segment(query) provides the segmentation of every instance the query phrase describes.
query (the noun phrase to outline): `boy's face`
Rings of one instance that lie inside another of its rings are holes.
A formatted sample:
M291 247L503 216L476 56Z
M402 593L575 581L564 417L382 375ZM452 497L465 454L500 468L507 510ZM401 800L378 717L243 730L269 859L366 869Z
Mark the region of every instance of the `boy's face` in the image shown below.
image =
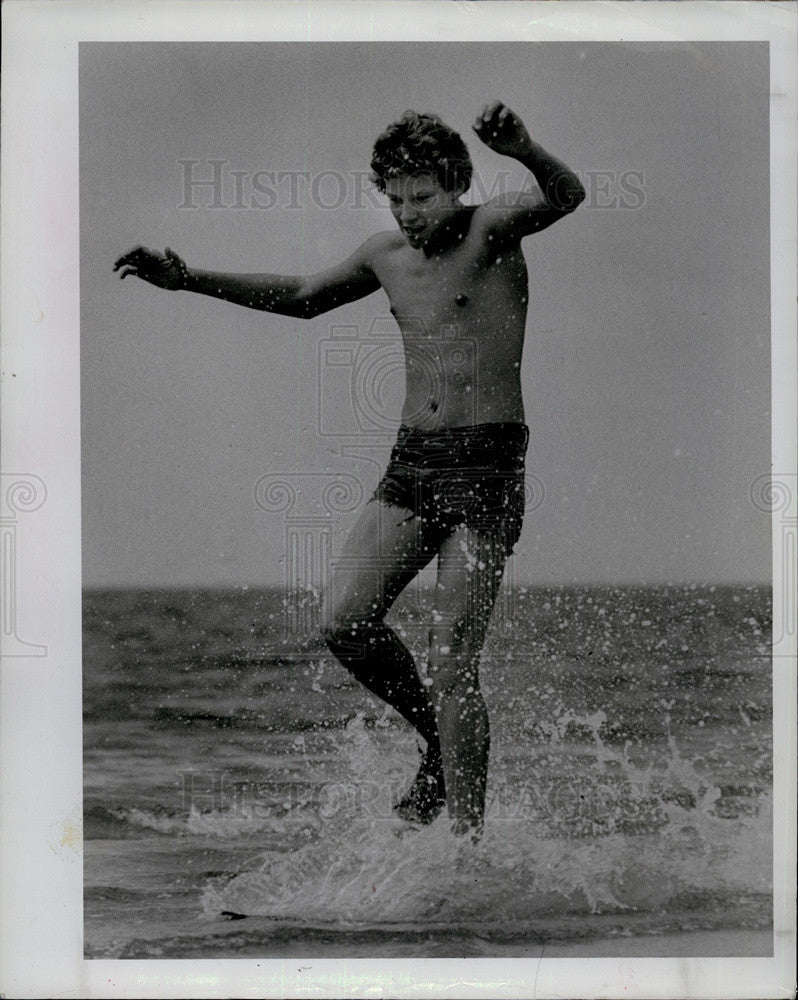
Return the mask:
M461 192L444 190L435 174L399 175L387 181L385 187L392 213L409 244L415 248L422 247L440 226L455 214L462 207L458 200Z

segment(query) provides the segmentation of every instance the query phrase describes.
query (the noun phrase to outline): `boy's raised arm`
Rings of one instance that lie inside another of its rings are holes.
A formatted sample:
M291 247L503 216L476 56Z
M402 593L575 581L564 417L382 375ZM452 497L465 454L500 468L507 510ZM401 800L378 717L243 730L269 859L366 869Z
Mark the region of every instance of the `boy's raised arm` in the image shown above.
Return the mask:
M531 172L540 188L540 192L517 192L492 199L482 207L490 230L513 239L517 239L543 229L575 209L585 197L585 191L577 175L569 168L532 140L523 122L510 108L499 101L485 108L472 127L480 139L497 153L515 158Z
M313 275L299 276L268 274L233 274L188 268L182 259L168 248L163 255L140 246L121 256L114 265L114 270L121 270L121 278L133 275L164 289L190 291L215 297L250 308L301 318L309 318L365 296L378 289L380 285L369 264L368 241L346 260L331 268Z

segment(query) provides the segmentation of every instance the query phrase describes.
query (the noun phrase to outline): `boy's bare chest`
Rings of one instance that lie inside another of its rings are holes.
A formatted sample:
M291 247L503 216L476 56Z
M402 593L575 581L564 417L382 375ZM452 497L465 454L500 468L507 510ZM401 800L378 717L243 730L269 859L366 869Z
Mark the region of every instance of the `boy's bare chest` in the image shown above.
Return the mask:
M528 274L520 246L498 254L490 254L484 246L474 246L467 240L464 245L441 257L422 258L411 250L401 249L387 255L380 263L377 275L390 302L390 310L406 339L438 334L444 329L469 337L490 335L499 329L514 325L513 316L523 328L528 291Z
M399 319L415 315L424 318L431 318L453 310L457 313L464 311L479 298L484 268L471 252L464 248L443 257L419 260L414 255L400 251L388 256L381 264L378 277L390 301L392 313Z

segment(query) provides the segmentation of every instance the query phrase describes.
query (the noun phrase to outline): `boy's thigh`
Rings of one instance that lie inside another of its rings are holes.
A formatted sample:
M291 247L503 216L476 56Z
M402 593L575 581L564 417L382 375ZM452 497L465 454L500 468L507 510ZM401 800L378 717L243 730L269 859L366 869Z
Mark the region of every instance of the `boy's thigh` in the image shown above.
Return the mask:
M361 512L334 565L325 601L325 622L381 618L399 594L436 554L436 540L421 532L417 518L409 510L370 500Z
M454 629L463 640L481 646L501 584L505 565L509 554L506 544L500 533L479 531L462 524L440 546L433 615L436 625Z

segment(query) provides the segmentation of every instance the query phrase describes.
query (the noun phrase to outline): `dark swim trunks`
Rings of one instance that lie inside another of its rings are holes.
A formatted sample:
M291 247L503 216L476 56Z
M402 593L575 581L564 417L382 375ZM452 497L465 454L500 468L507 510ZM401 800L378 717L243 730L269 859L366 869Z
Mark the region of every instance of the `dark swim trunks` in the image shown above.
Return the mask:
M487 423L477 425L426 431L402 425L386 471L372 498L388 505L402 507L412 512L409 518L418 517L424 535L446 537L462 524L482 533L494 536L508 555L518 540L522 528L525 500L524 480L525 456L529 439L528 426L518 423Z

